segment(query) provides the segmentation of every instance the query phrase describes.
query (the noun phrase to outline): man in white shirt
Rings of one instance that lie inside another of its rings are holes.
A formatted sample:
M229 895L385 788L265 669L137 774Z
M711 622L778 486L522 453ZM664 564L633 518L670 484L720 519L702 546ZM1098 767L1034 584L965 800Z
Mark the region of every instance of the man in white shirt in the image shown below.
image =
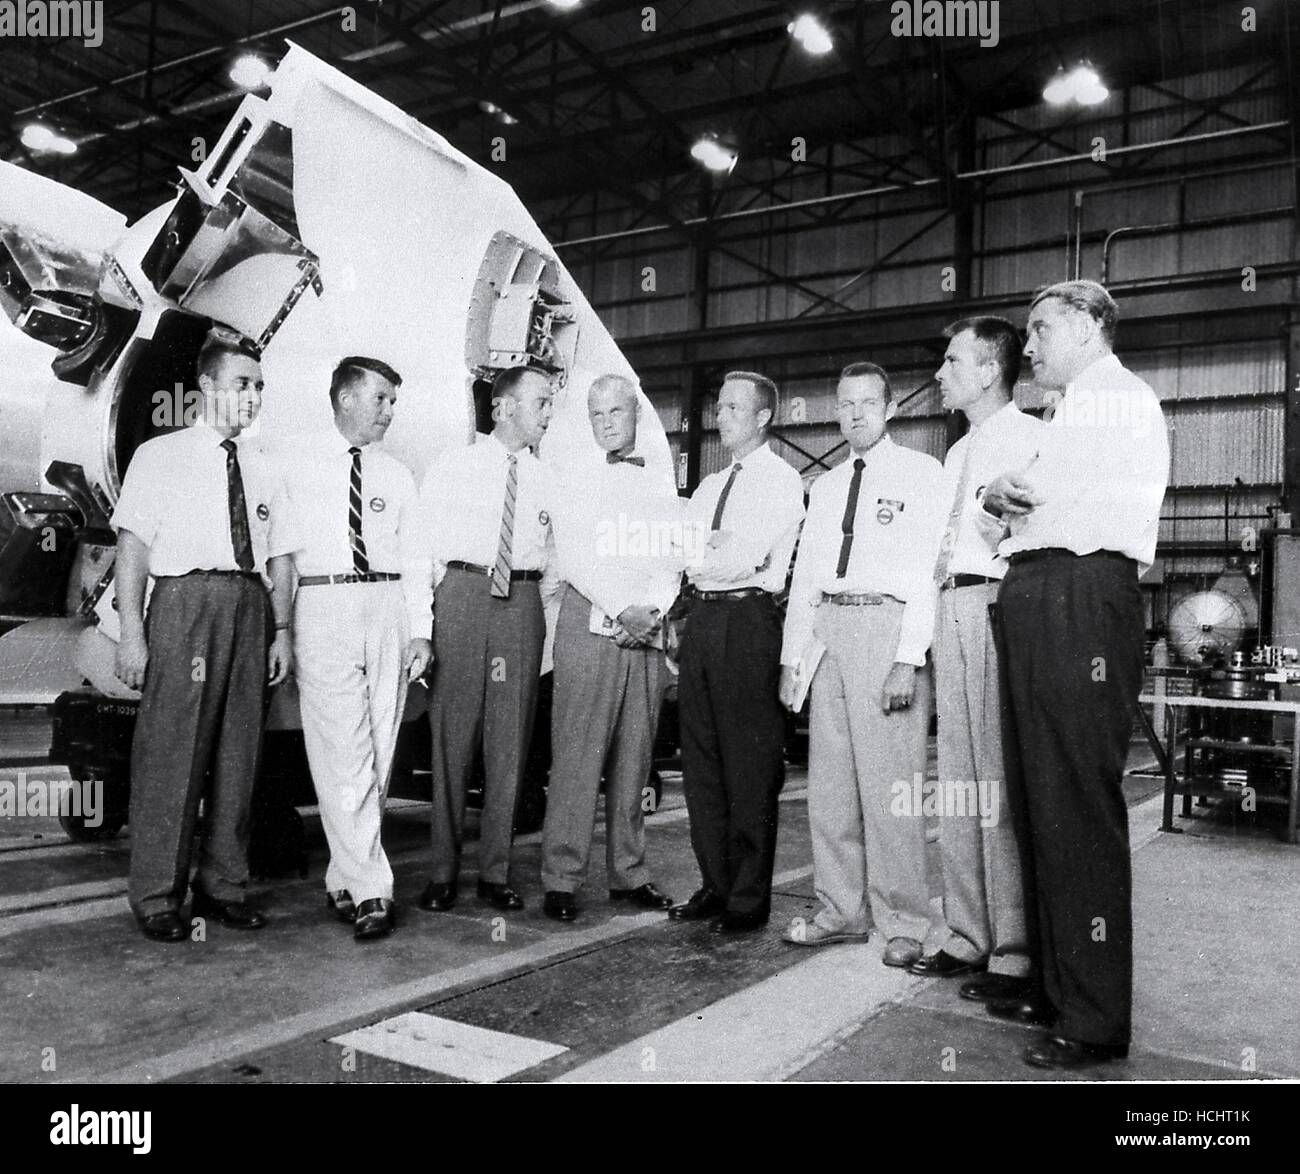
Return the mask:
M1026 351L1038 383L1058 402L1034 463L996 476L984 491L984 509L1006 521L1010 533L998 550L1011 563L998 595L997 622L1012 736L1003 742L1008 781L1025 808L1029 850L1024 866L1034 904L1042 990L1024 999L989 1004L995 1016L1049 1025L1052 1032L1025 1050L1025 1062L1042 1068L1074 1068L1127 1056L1131 1030L1132 940L1130 855L1126 806L1121 786L1143 669L1144 614L1138 579L1154 560L1160 511L1169 473L1169 446L1159 401L1149 385L1123 367L1112 351L1118 308L1104 288L1088 280L1050 285L1030 305Z
M540 583L549 563L554 492L550 472L529 449L542 440L551 417L553 388L544 373L520 366L500 373L493 387L494 430L469 446L446 453L430 466L421 493L433 563L435 660L430 712L432 743L432 877L418 904L429 912L450 909L457 899L465 796L477 744L481 741L485 778L485 800L480 826L477 895L495 909L522 909L523 899L509 885L509 865L518 792L532 731L545 631Z
M785 940L805 947L866 938L872 925L885 937L884 963L904 967L920 959L930 920L924 817L909 801L915 779L924 775L930 706L927 660L935 612L934 570L945 507L942 466L932 456L895 445L886 430L896 410L888 374L875 363L857 362L842 370L837 391L839 424L852 456L814 482L794 571L782 645L781 700L793 710L807 681L811 686L808 801L817 894L823 906L810 924L798 918L786 929Z
M578 915L574 895L585 880L601 776L605 776L606 852L609 899L648 909L666 909L674 903L653 885L645 860L644 799L666 676L661 623L677 595L681 576L681 503L671 478L646 467L645 457L636 454L638 403L635 384L621 375L597 377L588 392L588 415L601 458L592 476L575 471L559 502L554 522L559 573L565 583L554 642L553 753L542 847L543 912L554 920L571 921Z
M1031 958L1015 824L1005 784L1000 724L1002 711L991 609L1007 565L996 554L1001 527L981 506L983 488L1005 469L1023 467L1037 456L1042 423L1018 409L1011 397L1021 366L1021 339L1015 327L1003 318L981 317L961 320L947 329L948 347L936 376L946 409L964 413L971 430L953 444L946 457L944 501L951 503L934 577L940 591L933 655L938 716L938 785L944 924L940 947L908 968L921 976L952 977L988 970L962 985L962 997L977 999L1008 998L1028 993Z
M286 479L302 543L294 556L298 587L294 610L296 669L306 749L330 854L325 880L327 902L362 941L383 936L394 928L392 871L380 841L384 802L409 682L423 675L431 658L431 591L427 576L420 576L418 496L410 470L378 448L391 422L401 377L382 360L352 355L338 362L329 387L335 430L288 464Z
M193 887L192 915L240 929L262 928L266 918L247 901L249 804L258 769L267 689L285 679L293 662L288 618L295 534L282 481L260 452L240 439L260 411L263 385L259 361L237 343L213 336L202 346L197 363L203 417L192 426L146 441L132 456L111 521L118 534L116 601L122 627L115 669L123 683L142 692L132 752L130 905L148 938L181 942L189 933L178 913L190 882L191 845L205 778L211 771L205 830ZM151 576L155 585L144 617L145 592Z
M693 845L703 885L689 900L668 910L672 920L711 919L710 931L722 934L755 931L768 923L777 826L778 798L784 778L783 717L778 697L780 622L774 595L783 589L803 515L802 481L796 471L767 446L767 426L777 417L777 385L759 373L739 371L726 374L717 402L716 422L730 467L703 479L687 506L687 533L708 538L695 542L687 572L693 602L680 648L679 704L684 782Z

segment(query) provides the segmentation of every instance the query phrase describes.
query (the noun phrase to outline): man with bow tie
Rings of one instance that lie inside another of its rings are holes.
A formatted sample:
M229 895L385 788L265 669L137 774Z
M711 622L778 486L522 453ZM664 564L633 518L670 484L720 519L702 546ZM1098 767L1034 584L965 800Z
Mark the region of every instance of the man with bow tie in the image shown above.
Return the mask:
M680 576L680 502L670 476L646 467L645 457L635 454L639 405L636 386L620 374L596 378L588 393L588 415L601 458L588 475L576 472L560 499L555 525L557 556L565 585L555 635L552 761L542 853L545 915L566 922L578 916L574 895L586 878L600 780L605 777L606 860L609 899L644 909L667 909L673 902L653 885L645 860L644 799L666 675L662 620L677 595Z

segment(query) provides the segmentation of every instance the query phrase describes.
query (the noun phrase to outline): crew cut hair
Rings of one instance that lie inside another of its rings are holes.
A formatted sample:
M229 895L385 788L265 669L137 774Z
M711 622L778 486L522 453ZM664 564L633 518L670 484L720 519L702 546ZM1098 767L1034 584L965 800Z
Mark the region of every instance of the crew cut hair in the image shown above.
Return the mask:
M769 410L770 417L765 429L776 423L779 411L779 393L776 383L768 377L759 373L745 370L728 371L723 377L723 385L732 381L746 382L754 389L759 401L759 410Z
M549 377L544 371L524 365L508 368L500 372L495 378L492 384L492 396L494 400L505 395L509 395L513 397L526 376L530 373L534 373L549 381Z
M330 389L330 400L332 408L338 410L340 394L362 379L366 372L377 374L396 387L400 387L402 380L398 372L385 362L371 357L354 355L345 357L338 362L332 375Z
M874 377L882 381L886 404L893 400L893 392L891 380L886 370L880 365L870 361L858 361L849 364L843 368L839 376L841 380L851 378Z
M211 378L215 379L225 358L229 356L249 357L260 363L260 354L250 341L225 334L211 333L207 337L201 347L196 360L196 371L199 376L206 375Z
M1119 314L1118 306L1105 288L1099 283L1088 280L1070 280L1049 285L1037 293L1030 305L1030 313L1040 303L1050 298L1058 299L1074 309L1086 313L1098 322L1102 337L1108 346L1113 346Z
M949 325L944 332L944 337L950 340L969 330L980 345L982 357L985 361L991 360L997 365L1004 390L1010 393L1019 379L1022 364L1023 344L1019 332L1011 322L998 316L975 316L959 320Z

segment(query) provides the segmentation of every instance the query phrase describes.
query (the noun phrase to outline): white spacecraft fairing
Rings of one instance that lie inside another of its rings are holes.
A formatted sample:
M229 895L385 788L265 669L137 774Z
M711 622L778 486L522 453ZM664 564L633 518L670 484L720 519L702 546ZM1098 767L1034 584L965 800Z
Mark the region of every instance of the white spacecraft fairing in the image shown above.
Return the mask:
M268 451L305 444L332 427L328 398L329 374L339 357L360 352L385 360L404 376L398 407L384 446L420 476L439 450L473 440L474 392L504 368L527 364L551 373L557 385L554 417L539 454L568 477L603 459L586 422L586 389L599 373L635 374L511 187L407 114L293 44L261 96L248 95L196 170L182 168L177 197L128 226L123 216L86 195L9 164L0 164L0 306L13 324L0 331L0 620L30 619L0 638L0 701L46 701L86 679L106 695L134 696L113 677L112 534L105 526L132 454L142 441L184 421L175 409L193 401L197 350L211 328L238 333L261 347L266 393L254 434ZM637 450L671 479L671 454L660 421L643 394Z

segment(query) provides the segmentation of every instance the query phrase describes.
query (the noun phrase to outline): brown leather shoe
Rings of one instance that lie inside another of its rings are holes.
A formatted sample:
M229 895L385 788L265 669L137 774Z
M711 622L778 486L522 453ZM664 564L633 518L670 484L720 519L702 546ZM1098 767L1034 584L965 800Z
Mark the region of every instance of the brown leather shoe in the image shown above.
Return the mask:
M941 949L933 954L922 957L908 966L909 972L922 977L938 977L942 978L955 977L981 971L986 967L982 962L975 963L967 962L955 957Z
M882 955L882 961L887 966L903 968L919 961L922 955L922 946L918 941L905 937L896 937L890 939Z
M991 1016L1007 1021L1036 1026L1050 1026L1057 1018L1057 1010L1039 994L1033 992L1025 997L1001 1000L994 1000L986 1004L986 1009Z
M357 907L348 890L344 889L334 892L326 892L326 905L334 911L340 920L350 924L355 922L357 915Z

